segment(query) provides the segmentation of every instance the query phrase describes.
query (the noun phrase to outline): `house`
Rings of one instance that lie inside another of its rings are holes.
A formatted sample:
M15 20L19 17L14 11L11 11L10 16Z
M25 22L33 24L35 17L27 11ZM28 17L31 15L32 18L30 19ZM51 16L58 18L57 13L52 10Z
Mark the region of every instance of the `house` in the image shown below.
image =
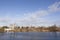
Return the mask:
M16 26L15 24L11 24L10 23L9 28L5 28L5 32L13 32Z

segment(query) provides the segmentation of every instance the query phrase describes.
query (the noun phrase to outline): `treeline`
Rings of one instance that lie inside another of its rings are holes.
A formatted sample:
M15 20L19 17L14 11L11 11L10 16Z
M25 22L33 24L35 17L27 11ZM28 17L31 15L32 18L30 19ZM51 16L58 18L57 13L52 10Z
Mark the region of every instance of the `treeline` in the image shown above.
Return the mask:
M10 30L10 31L17 32L60 32L60 27L59 27L55 25L51 26L47 26L49 27L40 26L38 27L33 26L29 27L30 26L24 27L25 26L20 27L19 25L19 27L15 27L14 30ZM8 29L10 27L4 26L1 28L0 27L0 32L4 32L5 30L3 29Z
M55 25L51 26L45 27L44 26L42 27L38 26L40 27L34 27L36 26L29 27L27 26L28 27L23 27L23 26L20 28L21 27L15 28L14 32L60 32L60 27L58 27Z

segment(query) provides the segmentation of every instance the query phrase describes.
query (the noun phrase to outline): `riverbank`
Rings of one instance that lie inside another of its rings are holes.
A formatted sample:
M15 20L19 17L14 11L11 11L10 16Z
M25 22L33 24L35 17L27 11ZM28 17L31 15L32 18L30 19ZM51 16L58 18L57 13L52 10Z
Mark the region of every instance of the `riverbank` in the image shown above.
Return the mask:
M29 27L30 26L24 27L25 26L19 27L14 27L14 29L9 29L9 27L5 26L1 28L0 27L0 32L60 32L60 27L58 27L55 25L47 27L45 27L43 26L42 28L41 26L37 27L33 26Z

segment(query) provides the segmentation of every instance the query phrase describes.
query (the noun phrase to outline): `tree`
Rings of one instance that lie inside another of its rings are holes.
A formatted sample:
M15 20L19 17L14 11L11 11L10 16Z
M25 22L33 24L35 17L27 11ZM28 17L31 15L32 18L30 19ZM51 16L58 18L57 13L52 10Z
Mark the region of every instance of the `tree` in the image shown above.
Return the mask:
M4 26L1 28L8 28L10 27Z
M52 32L56 32L57 30L56 31L57 26L56 25L52 25L54 26L49 27L49 31Z
M4 28L0 28L0 33L4 32Z

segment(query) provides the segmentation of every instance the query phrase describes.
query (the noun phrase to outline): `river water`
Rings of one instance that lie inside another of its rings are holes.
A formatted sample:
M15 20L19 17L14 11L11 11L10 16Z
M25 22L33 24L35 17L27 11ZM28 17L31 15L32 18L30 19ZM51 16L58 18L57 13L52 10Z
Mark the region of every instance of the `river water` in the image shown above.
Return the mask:
M0 40L60 40L60 32L17 32L15 33L0 33Z

